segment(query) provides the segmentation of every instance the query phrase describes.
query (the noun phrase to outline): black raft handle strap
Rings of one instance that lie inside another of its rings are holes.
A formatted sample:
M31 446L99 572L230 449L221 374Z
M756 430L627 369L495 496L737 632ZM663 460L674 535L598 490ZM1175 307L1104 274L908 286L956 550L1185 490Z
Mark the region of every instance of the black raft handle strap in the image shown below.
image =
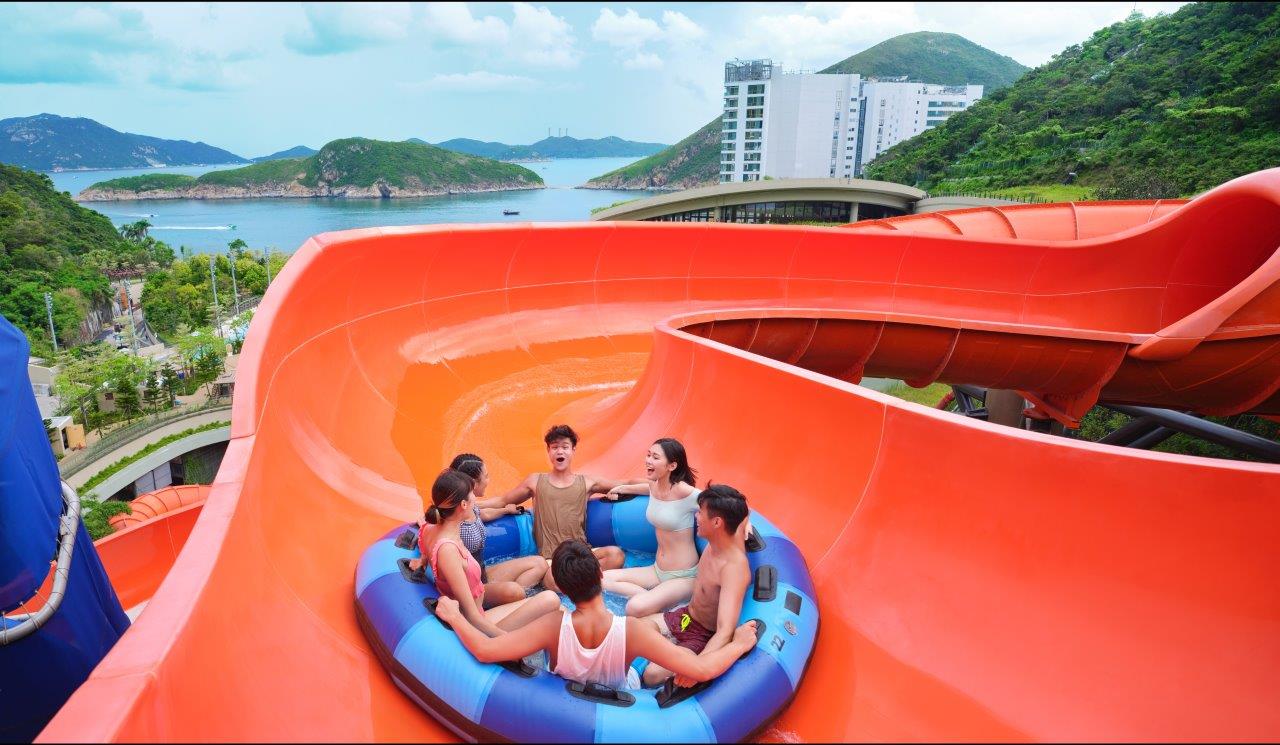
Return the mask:
M537 675L537 669L521 660L514 660L501 662L500 666L522 677L531 678ZM437 609L439 598L433 598L429 597L423 599L423 605L428 611L433 616L447 629L452 630L452 626L438 616Z
M418 542L418 535L416 531L406 529L396 538L395 545L398 548L407 550L415 548Z
M593 702L622 707L628 707L634 704L636 698L630 693L595 683L589 683L585 684L569 680L566 684L566 691L574 697Z
M656 701L660 709L664 709L679 703L707 689L715 681L704 681L690 687L679 687L675 685L674 675L665 681L655 696ZM766 627L765 621L758 619L748 619L756 624L757 643L764 635ZM755 645L738 659L744 659L754 651Z

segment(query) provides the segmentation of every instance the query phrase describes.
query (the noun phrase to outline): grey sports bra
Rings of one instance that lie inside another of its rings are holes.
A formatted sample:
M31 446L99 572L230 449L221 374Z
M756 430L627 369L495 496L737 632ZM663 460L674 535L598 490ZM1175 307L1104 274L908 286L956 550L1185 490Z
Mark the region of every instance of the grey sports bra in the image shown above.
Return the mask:
M690 495L681 499L668 501L660 500L650 497L646 511L646 517L655 528L670 531L676 531L694 528L694 516L698 509L697 498L701 491L695 488Z

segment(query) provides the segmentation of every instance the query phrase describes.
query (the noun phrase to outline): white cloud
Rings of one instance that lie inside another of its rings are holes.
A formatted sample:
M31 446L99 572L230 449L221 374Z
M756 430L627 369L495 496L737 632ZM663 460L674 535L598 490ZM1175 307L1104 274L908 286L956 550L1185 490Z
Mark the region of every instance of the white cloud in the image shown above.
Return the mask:
M497 45L506 44L510 37L510 30L506 22L495 16L474 17L466 3L428 3L423 9L423 24L428 33L446 41L464 45Z
M569 68L577 65L581 55L575 47L575 39L571 25L565 19L555 15L547 7L537 7L525 2L515 2L513 6L513 18L511 26L512 48L508 50L516 60L527 64L557 68Z
M505 90L523 90L538 86L538 82L528 77L495 73L488 71L475 71L467 73L438 74L424 82L402 84L402 87L419 90L428 90L470 92L487 92Z
M667 40L672 44L691 43L703 39L706 35L705 30L700 26L682 13L675 11L665 10L662 16Z
M642 17L634 10L629 8L620 16L608 8L602 8L592 27L592 35L594 39L618 48L629 49L642 47L647 43L662 37L662 31L656 21Z
M299 53L318 56L343 53L402 39L407 37L412 17L411 5L401 2L377 3L308 3L304 5L305 23L302 28L293 30L285 35L285 44Z
M655 54L642 52L638 52L623 62L623 68L631 70L658 69L663 68L663 60Z
M781 14L770 12L759 13L749 18L741 35L734 45L734 56L745 58L771 58L788 69L819 69L843 59L867 47L896 35L922 29L914 3L810 3L800 12Z

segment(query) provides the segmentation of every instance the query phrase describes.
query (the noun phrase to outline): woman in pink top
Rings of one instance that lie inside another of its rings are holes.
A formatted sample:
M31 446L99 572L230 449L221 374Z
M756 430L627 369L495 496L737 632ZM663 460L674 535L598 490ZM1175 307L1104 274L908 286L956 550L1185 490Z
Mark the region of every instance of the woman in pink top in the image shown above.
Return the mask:
M615 689L639 687L639 680L631 670L630 663L638 656L697 683L718 677L756 644L756 626L752 620L737 627L731 640L723 646L699 655L666 639L651 620L615 616L604 606L601 586L603 571L589 544L569 539L558 546L551 561L554 579L576 605L574 612L547 613L521 628L493 639L479 632L460 611L459 604L443 597L437 608L438 617L450 624L468 650L482 663L520 659L541 649L547 651L551 671L569 680L605 685Z
M457 470L447 469L436 478L431 491L432 504L426 512L427 522L437 526L434 531L423 531L420 537L420 550L429 562L441 595L456 600L464 617L474 626L489 636L497 636L523 625L560 607L559 597L552 591L544 591L533 597L498 606L485 611L483 607L484 589L480 565L464 546L459 532L461 524L472 516L472 508L474 483L470 476Z

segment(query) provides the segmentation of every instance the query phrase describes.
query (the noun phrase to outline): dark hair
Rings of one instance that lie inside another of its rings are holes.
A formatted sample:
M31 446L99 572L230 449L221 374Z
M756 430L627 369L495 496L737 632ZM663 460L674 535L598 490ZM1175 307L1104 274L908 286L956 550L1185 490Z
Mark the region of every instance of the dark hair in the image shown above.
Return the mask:
M653 443L660 447L666 459L670 462L676 463L676 467L672 472L670 478L672 483L683 482L696 488L696 472L689 464L685 448L679 441L673 438L660 438Z
M745 496L733 487L723 484L712 484L700 492L697 501L700 507L705 505L709 514L723 519L728 533L733 534L748 514L748 508Z
M563 424L551 426L544 436L544 442L548 447L555 441L559 439L565 438L569 439L575 448L578 443L578 435L570 426Z
M551 565L552 575L559 588L576 604L590 600L601 593L601 567L590 546L583 541L576 539L570 539L561 543L554 551Z
M431 496L433 504L425 511L425 518L428 523L438 524L452 515L462 500L466 499L474 487L474 481L468 474L451 468L442 471L437 477L432 485Z
M451 462L449 468L457 470L467 475L478 482L484 469L484 462L479 456L471 453L463 453L456 456Z

